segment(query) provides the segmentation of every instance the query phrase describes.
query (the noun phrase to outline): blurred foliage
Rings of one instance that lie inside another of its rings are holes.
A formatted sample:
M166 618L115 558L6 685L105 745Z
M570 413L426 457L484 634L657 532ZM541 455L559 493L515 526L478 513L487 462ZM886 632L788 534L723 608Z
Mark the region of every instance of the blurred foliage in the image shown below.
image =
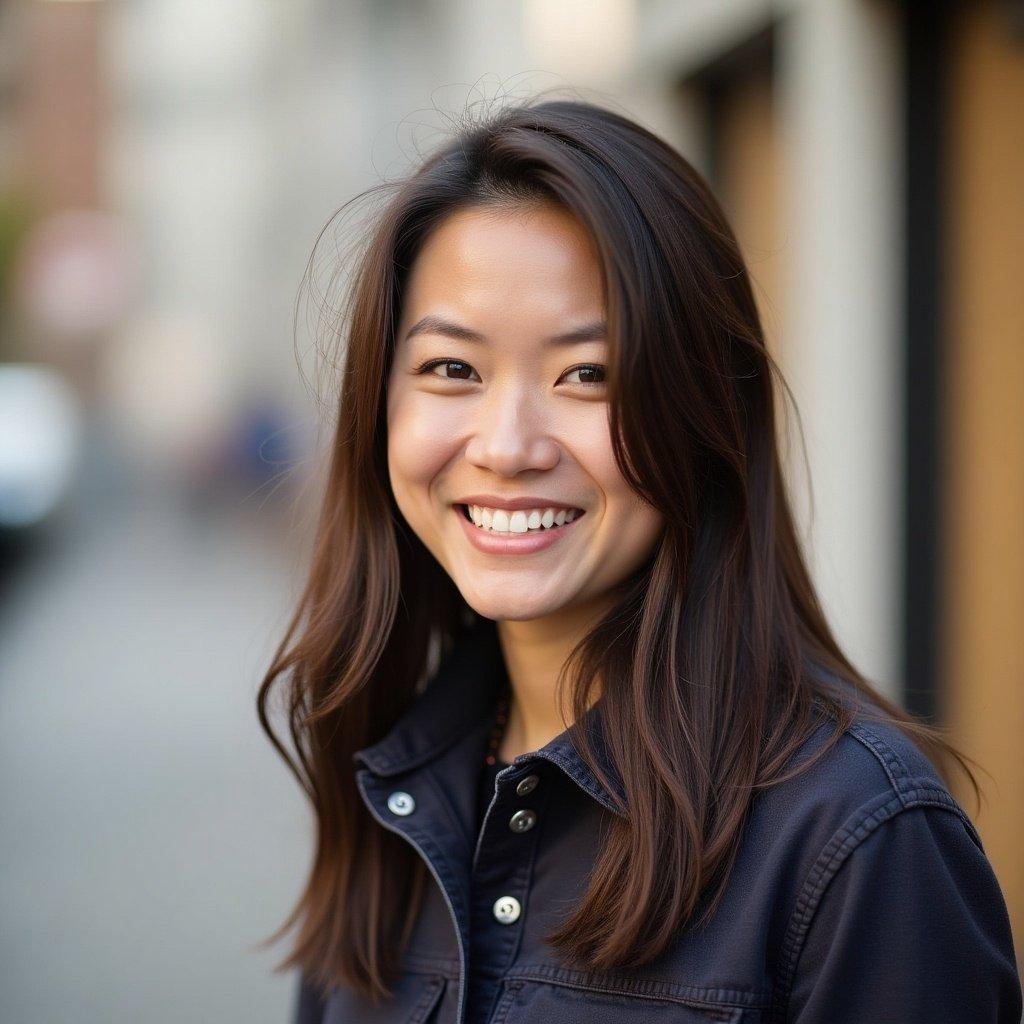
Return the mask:
M29 230L40 214L37 205L32 199L27 189L8 186L6 190L0 193L0 361L6 361L13 357L15 327L14 323L13 278L18 256Z

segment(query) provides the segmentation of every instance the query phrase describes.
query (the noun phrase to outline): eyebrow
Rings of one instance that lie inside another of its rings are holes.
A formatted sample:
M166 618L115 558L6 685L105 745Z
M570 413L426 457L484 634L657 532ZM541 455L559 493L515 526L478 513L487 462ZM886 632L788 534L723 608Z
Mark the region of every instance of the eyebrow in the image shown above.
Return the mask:
M486 336L477 331L436 315L426 315L414 324L405 335L406 340L418 334L432 333L470 342L487 342ZM607 337L607 323L603 321L593 321L546 339L546 343L554 345L571 344L590 341L603 340Z

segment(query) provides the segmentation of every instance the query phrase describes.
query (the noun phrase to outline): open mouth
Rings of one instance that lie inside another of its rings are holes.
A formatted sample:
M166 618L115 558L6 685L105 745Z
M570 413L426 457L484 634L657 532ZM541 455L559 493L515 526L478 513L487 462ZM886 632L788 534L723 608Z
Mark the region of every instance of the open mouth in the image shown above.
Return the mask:
M539 508L523 510L509 511L502 509L492 509L475 505L460 504L459 507L464 517L476 527L486 532L503 535L519 535L553 531L565 526L584 515L585 510L577 508Z

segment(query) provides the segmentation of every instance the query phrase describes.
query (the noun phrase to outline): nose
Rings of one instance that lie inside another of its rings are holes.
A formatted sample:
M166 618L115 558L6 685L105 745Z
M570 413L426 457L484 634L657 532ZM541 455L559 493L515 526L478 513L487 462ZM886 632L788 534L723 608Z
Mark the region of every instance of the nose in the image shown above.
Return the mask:
M512 477L529 470L551 470L557 465L560 455L559 445L547 429L547 420L539 401L531 397L525 388L493 389L487 400L478 406L465 454L468 461L478 468L485 469L506 477Z

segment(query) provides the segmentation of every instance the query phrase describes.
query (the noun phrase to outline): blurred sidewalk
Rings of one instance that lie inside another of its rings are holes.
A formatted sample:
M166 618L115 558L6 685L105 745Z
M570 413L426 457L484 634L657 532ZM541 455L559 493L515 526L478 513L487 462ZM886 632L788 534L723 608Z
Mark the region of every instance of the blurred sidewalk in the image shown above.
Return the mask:
M123 1022L281 1022L289 1016L293 980L269 971L276 957L245 948L266 936L289 911L307 865L311 826L297 787L262 735L255 714L254 693L285 623L294 584L286 542L268 543L255 494L238 515L188 509L174 491L139 491L104 467L113 462L94 442L72 515L19 568L0 594L0 1017L5 1022L104 1024Z

